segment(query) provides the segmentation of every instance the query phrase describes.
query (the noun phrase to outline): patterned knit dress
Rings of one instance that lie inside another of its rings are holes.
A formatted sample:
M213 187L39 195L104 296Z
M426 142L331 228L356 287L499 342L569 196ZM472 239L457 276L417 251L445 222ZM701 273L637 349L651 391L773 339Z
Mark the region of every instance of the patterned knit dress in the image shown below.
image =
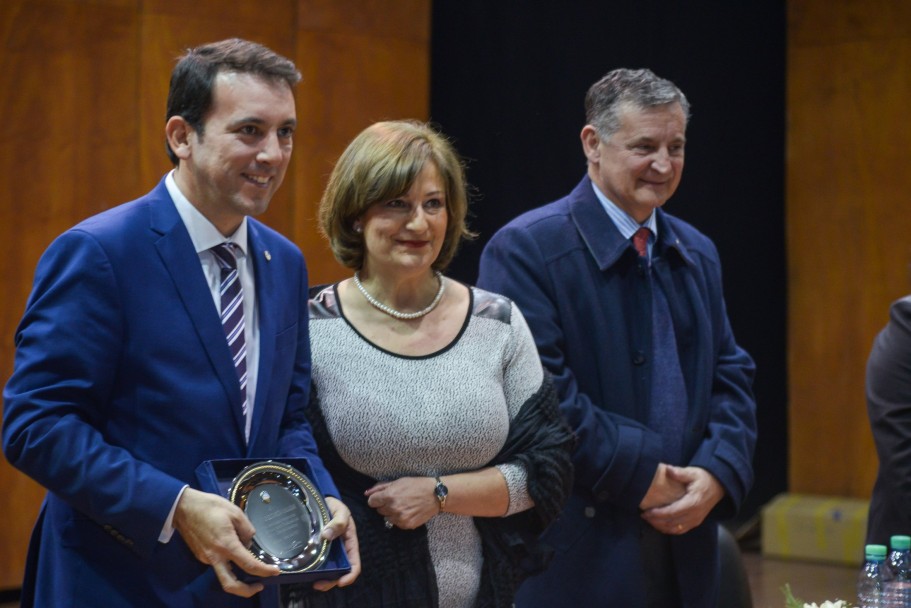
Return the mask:
M405 476L433 476L475 470L489 462L503 447L511 421L521 406L542 384L543 372L533 340L519 309L508 299L477 288L470 288L471 300L462 328L454 340L437 352L423 356L406 356L389 352L368 341L346 320L337 296L337 285L324 288L310 303L310 332L313 366L312 377L321 400L323 415L333 444L344 461L355 470L379 480L392 480ZM471 517L442 512L427 523L429 546L438 586L441 608L471 608L476 598L482 563L480 538ZM510 499L508 515L530 508L524 467L508 463L498 467L506 479Z

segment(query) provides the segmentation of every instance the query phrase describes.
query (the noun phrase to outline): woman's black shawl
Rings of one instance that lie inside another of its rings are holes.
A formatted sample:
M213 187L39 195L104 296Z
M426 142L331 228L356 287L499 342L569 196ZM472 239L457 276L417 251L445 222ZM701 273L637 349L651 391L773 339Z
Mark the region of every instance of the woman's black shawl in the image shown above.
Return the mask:
M572 486L571 452L574 445L574 435L559 413L557 396L550 377L546 375L542 386L522 407L512 422L504 447L487 466L510 462L523 464L527 473L528 491L535 504L534 508L506 517L474 518L482 541L483 564L477 608L512 607L516 589L525 578L544 569L553 553L539 542L539 535L559 514ZM331 442L314 387L308 415L321 455L356 523L363 573L352 586L323 593L310 590L310 585L283 585L282 604L289 608L437 608L436 578L429 551L425 525L413 530L385 529L383 517L367 505L364 491L375 484L375 480L354 470L344 463Z

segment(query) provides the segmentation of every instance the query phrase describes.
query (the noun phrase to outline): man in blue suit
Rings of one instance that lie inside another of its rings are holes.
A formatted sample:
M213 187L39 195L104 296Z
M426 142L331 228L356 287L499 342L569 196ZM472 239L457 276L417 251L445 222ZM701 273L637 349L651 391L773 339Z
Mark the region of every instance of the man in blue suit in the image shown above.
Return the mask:
M249 217L265 211L288 166L296 120L292 88L301 78L293 63L258 44L234 39L190 49L172 71L165 134L174 169L147 195L86 220L57 238L38 263L33 289L16 336L15 368L4 391L3 448L9 461L48 489L30 545L21 605L47 607L199 607L260 605L261 583L244 582L240 572L267 578L279 569L256 560L246 548L255 530L242 511L221 496L199 491L193 471L206 459L307 457L317 482L327 494L338 494L320 460L304 414L309 398L310 366L307 314L307 273L300 250L276 232ZM343 537L353 571L340 580L315 584L321 589L352 582L359 572L355 531L348 510L339 500L327 497L334 518L323 534L327 538ZM234 302L222 304L223 289Z
M756 430L752 360L734 341L723 301L719 258L713 243L694 228L660 209L679 185L683 167L688 102L678 87L646 70L614 69L590 88L586 98L587 123L580 133L589 173L567 197L519 216L495 234L482 253L479 286L513 297L526 317L545 365L555 376L563 411L577 434L574 490L561 517L545 534L557 555L548 570L523 584L517 598L517 607L592 606L715 608L719 598L718 520L735 512L751 485Z

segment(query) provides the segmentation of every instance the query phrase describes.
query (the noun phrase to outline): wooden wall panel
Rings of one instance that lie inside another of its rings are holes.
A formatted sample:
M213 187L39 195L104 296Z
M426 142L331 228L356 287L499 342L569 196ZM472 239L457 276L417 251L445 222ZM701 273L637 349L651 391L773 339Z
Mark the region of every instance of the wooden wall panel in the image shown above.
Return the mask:
M876 471L876 457L866 415L864 391L865 364L874 336L887 321L889 303L909 291L908 269L911 258L911 216L905 199L911 190L911 173L908 169L907 148L911 135L907 106L911 91L911 4L899 0L792 0L789 4L787 214L789 265L789 359L790 395L789 483L791 491L869 497Z
M3 36L0 51L0 110L5 126L0 132L0 237L6 250L0 258L0 283L4 295L0 309L0 375L5 381L12 369L14 329L23 311L37 259L53 238L71 225L137 191L137 122L132 108L137 96L136 76L138 21L132 1L78 2L39 0L19 1L7 0L0 9ZM25 546L44 491L0 459L0 510L5 521L0 539L0 588L16 587L21 581Z
M430 0L355 1L351 0L197 0L191 3L174 0L5 0L0 5L0 113L6 121L0 135L0 267L0 381L4 382L13 369L13 333L23 310L37 259L53 238L80 219L147 192L171 166L164 151L163 131L169 75L175 60L185 47L233 36L256 40L296 60L305 80L296 92L299 128L291 168L263 220L296 242L307 254L313 280L327 281L345 275L326 250L312 220L325 180L333 162L352 136L376 119L405 117L428 118ZM4 513L4 532L0 536L0 589L17 587L21 580L27 540L44 490L0 460L0 513Z
M301 177L297 184L294 233L303 236L299 242L308 261L312 284L336 281L352 274L336 262L323 238L317 236L316 215L323 188L335 161L353 137L370 124L379 120L410 118L427 120L429 104L429 52L430 0L405 0L395 3L353 0L301 0L297 60L304 78L298 94L299 127L294 162L296 171Z
M154 185L171 166L164 150L164 134L165 112L170 72L178 56L188 47L231 37L241 37L261 43L290 58L294 58L296 30L294 26L297 8L295 0L270 0L262 2L250 2L246 0L197 0L193 2L176 2L172 0L147 0L143 3L142 20L142 59L141 72L143 112L141 146L143 183ZM273 199L267 212L260 218L292 239L296 236L288 231L293 214L296 173L289 171L282 186Z

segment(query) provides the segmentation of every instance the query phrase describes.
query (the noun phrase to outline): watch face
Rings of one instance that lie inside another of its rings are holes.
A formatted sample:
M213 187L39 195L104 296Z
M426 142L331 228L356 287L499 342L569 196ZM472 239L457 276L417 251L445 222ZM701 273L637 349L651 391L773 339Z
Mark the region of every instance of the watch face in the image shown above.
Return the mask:
M448 489L441 481L437 481L437 484L435 488L435 495L441 502L445 502L445 500L448 495Z

